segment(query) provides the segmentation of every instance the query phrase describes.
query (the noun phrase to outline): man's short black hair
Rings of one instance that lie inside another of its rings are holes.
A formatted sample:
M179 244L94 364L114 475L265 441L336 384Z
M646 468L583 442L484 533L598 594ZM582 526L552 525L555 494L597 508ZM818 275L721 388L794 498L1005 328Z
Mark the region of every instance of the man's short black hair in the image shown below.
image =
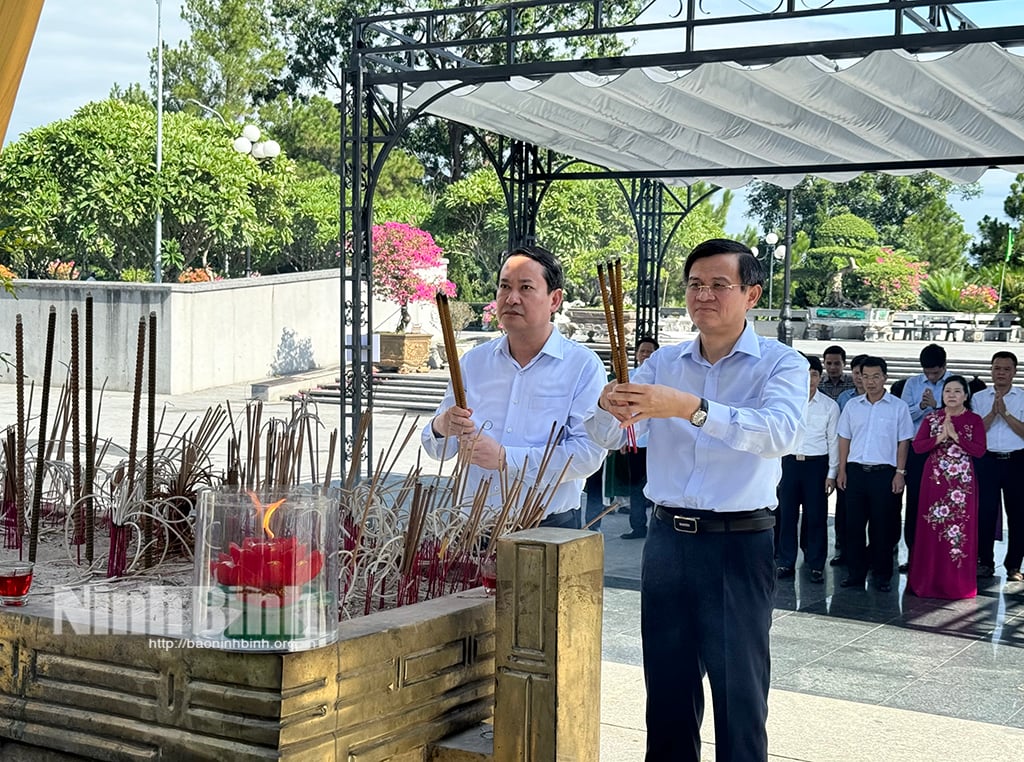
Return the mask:
M847 357L844 348L838 345L831 345L825 349L822 353L822 359L828 355L832 354L836 354L840 355L845 363Z
M552 252L540 246L534 245L521 245L514 248L505 255L499 268L498 279L500 283L501 272L506 262L514 256L524 256L537 262L542 266L549 294L552 290L564 288L564 273L561 265Z
M765 277L764 270L761 264L753 254L749 247L737 241L729 239L710 239L699 244L692 250L685 261L684 270L684 278L688 279L693 263L701 259L721 254L737 254L739 259L739 270L741 286L763 285Z
M884 358L873 356L866 356L861 364L862 372L869 367L877 367L881 369L883 375L887 375L887 364Z
M865 354L858 354L853 357L850 362L851 370L857 368L862 368L865 360L869 357Z
M658 341L653 335L646 334L639 338L636 342L636 349L642 344L647 343L653 344L656 350L660 348L660 345Z
M945 367L947 363L947 355L945 350L942 346L933 343L924 347L921 351L919 357L919 363L922 368L926 368Z
M1011 351L1001 350L994 353L990 361L993 363L998 359L1007 359L1011 361L1016 369L1018 365L1018 360L1015 354Z
M804 354L809 364L811 370L816 370L819 374L823 374L824 371L822 362L819 358L813 355L808 355Z

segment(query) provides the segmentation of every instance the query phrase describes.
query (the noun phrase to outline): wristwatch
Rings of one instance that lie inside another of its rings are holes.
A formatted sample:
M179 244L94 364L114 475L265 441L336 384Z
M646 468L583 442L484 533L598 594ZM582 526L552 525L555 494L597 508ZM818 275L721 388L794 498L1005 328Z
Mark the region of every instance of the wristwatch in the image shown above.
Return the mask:
M903 469L897 468L895 473L906 476L906 469Z
M706 421L708 416L708 400L701 398L699 407L691 416L689 420L692 425L696 427L702 427Z

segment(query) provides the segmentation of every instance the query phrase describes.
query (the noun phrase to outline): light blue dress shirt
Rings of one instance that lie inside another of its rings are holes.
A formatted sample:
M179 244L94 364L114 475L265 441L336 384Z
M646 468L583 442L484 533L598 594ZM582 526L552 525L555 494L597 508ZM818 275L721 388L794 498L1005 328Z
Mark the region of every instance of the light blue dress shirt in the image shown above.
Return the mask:
M701 428L683 419L650 419L635 425L638 436L648 431L647 462L648 481L644 495L658 505L722 512L753 510L777 505L776 488L781 475L781 457L793 448L810 391L807 359L786 345L756 335L750 322L728 355L712 365L700 353L699 339L661 348L634 372L634 383L666 385L708 399L708 418ZM586 422L587 430L605 448L617 448L624 442L625 433L614 416L595 405Z
M840 412L844 409L846 404L858 394L857 390L855 389L847 389L840 394L836 400L840 410Z
M900 398L907 404L916 430L924 416L937 409L933 407L921 409L920 404L925 390L930 388L937 403L941 405L941 394L945 379L951 375L948 370L937 382L929 382L924 374L919 374L908 379L904 387Z
M539 353L524 368L511 356L506 335L467 351L460 362L467 403L475 425L505 447L509 483L522 472L524 493L535 481L554 422L567 426L562 441L552 454L544 474L543 484L549 484L558 478L571 454L572 460L563 480L551 499L547 515L579 508L585 478L601 467L606 451L588 438L583 422L585 414L595 403L606 381L606 371L599 357L591 350L566 338L554 329ZM484 469L470 465L464 496L469 502L484 479L493 478L486 505L497 510L501 505L501 487L498 471ZM453 459L458 449L458 438L435 437L429 420L421 433L421 442L426 454L435 459ZM455 404L451 383L434 416Z

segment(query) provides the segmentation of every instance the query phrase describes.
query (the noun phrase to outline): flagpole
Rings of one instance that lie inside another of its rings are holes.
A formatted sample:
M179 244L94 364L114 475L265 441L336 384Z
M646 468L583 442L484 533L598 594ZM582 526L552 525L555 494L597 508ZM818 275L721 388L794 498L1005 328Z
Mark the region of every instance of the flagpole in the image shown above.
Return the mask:
M1006 265L1010 258L1013 250L1014 233L1012 227L1008 227L1008 234L1007 247L1002 268L999 290L998 296L999 302L997 303L1001 306Z

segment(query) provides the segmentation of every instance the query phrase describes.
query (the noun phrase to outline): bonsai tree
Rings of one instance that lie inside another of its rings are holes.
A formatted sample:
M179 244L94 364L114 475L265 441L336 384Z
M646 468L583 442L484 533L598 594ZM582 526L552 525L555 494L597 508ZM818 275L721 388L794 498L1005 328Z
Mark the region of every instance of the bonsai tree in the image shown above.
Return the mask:
M408 304L421 301L433 301L437 292L441 291L451 297L455 295L456 286L439 274L443 266L442 251L428 232L404 223L387 222L372 227L372 274L375 292L398 304L401 311L397 332L404 332L410 321Z

